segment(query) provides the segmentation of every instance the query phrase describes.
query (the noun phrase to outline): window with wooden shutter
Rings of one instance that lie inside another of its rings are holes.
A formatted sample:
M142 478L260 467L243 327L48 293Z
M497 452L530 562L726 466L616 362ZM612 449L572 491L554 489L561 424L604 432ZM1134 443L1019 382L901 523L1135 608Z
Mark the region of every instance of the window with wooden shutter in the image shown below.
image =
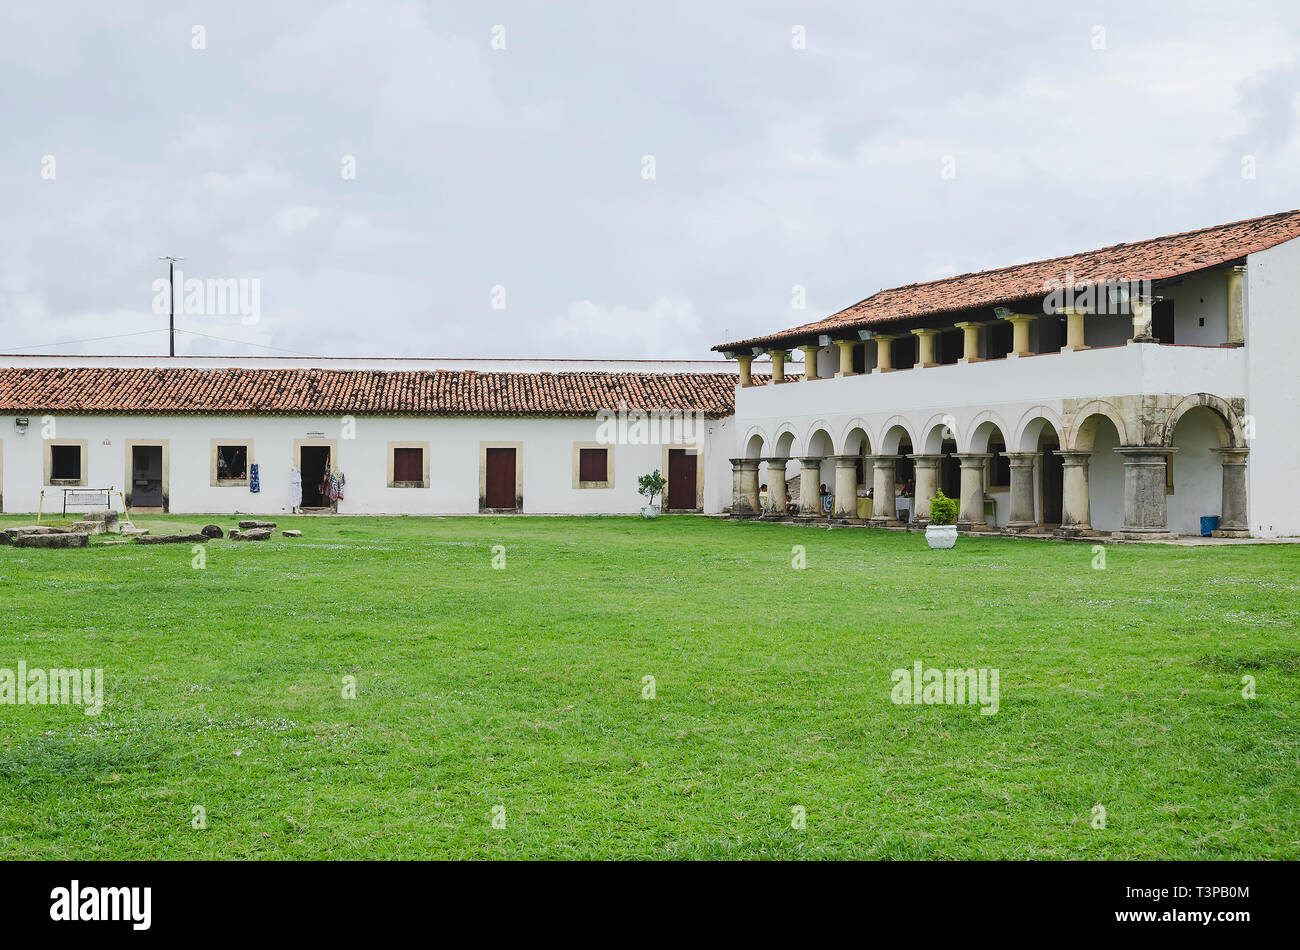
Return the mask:
M603 448L581 448L579 462L579 481L585 483L597 482L604 483L608 481L608 450Z
M418 447L398 447L393 449L393 481L395 487L424 487L424 456L423 449Z

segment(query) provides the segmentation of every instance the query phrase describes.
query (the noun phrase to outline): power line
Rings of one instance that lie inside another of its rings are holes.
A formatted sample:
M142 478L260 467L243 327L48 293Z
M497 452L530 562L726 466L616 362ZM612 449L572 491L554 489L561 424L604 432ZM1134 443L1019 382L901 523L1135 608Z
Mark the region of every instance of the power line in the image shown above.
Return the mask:
M49 343L7 347L14 350L63 346L131 337L153 333L167 332L160 328L122 334L75 340L66 340Z
M295 350L222 337L198 332L182 328L178 328L176 332L189 334L223 342L245 345L307 357L317 357L321 354L308 353Z

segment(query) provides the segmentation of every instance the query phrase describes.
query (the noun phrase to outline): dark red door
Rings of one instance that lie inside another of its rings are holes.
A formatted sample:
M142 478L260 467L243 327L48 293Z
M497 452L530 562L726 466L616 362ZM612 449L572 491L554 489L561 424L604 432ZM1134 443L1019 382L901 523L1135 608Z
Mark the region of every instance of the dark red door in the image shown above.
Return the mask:
M487 448L486 453L486 488L485 507L496 509L512 509L516 507L515 487L516 483L515 448Z
M669 449L668 493L667 506L670 509L695 509L697 505L697 454L680 449Z

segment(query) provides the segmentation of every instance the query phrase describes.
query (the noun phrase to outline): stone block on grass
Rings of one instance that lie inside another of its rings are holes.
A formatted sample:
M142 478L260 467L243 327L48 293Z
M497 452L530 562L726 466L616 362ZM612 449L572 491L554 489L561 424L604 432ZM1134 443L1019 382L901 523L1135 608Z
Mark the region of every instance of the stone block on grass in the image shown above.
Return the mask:
M14 547L33 548L84 548L88 546L89 535L84 533L55 533L51 534L25 534L14 539L13 543Z

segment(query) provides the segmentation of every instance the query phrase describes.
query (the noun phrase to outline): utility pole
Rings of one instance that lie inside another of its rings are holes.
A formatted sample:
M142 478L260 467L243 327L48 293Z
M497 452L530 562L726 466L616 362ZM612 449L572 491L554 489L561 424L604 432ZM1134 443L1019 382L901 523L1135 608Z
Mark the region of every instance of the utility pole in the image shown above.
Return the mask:
M175 302L174 283L174 262L185 260L183 258L167 256L162 256L159 260L167 260L169 264L169 356L175 356L175 343L174 306Z

